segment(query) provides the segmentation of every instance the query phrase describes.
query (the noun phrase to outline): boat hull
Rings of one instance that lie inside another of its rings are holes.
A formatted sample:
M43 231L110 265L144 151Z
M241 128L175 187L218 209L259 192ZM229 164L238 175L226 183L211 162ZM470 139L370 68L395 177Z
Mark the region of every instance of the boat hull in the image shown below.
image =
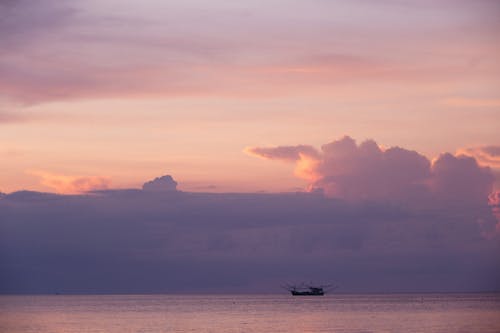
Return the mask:
M302 291L291 291L291 294L294 296L323 296L324 294L324 292L320 292Z

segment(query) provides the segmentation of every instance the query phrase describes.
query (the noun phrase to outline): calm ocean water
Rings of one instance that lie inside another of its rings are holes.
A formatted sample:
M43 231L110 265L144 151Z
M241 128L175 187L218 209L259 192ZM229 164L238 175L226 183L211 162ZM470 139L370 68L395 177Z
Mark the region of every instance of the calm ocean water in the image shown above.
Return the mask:
M500 294L396 294L392 295L333 295L322 297L294 297L286 295L154 295L16 296L0 296L0 332L35 332L39 333L80 332L210 332L224 333L229 332L500 332Z

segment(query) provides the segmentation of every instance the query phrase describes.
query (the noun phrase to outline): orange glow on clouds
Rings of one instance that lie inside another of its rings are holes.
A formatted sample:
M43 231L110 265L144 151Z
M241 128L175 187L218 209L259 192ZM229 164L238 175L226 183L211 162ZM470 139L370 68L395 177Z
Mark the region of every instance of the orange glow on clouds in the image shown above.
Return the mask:
M108 177L94 176L72 176L56 174L43 171L29 171L28 173L40 178L40 184L52 189L61 194L78 194L96 190L103 190L109 188L111 182Z
M500 147L496 146L491 146L487 147L474 147L464 148L457 150L457 155L461 154L469 156L474 157L480 165L489 167L495 169L500 169Z
M264 159L279 160L289 163L295 163L295 168L294 173L296 177L306 180L310 183L314 183L320 179L321 175L317 172L321 159L317 151L313 147L302 145L303 146L292 147L292 146L277 148L270 148L248 147L244 149L244 152L250 155Z
M299 153L300 158L297 162L296 167L294 172L297 177L304 179L312 183L318 181L322 176L316 171L320 162L319 159L312 156L306 155L308 154Z

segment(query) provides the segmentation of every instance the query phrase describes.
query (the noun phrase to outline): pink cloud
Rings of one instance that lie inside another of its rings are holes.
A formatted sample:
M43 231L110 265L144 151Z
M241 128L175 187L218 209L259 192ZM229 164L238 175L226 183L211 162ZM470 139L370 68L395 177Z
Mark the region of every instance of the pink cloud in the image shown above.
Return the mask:
M58 193L65 194L74 194L83 193L96 190L103 190L108 189L111 183L110 179L108 177L96 176L71 176L51 173L43 171L30 171L29 173L40 178L40 183L54 190Z
M500 190L500 146L491 145L487 146L469 147L457 150L457 155L464 155L472 157L476 160L478 164L482 166L491 168L493 174L495 178L494 186L495 190Z
M429 173L429 162L425 157L415 152L396 147L384 150L371 140L366 141L358 145L351 137L346 137L322 146L323 157L319 166L318 171L322 176L313 186L325 188L326 193L333 196L356 200L363 199L378 199L391 200L411 196L422 187Z
M25 117L19 114L8 112L0 111L0 124L10 123L14 123L21 122L25 121Z
M496 108L500 106L500 99L496 98L470 98L457 97L453 98L444 99L443 104L455 107L474 108L481 108L485 107L487 108L491 107L492 108Z
M0 91L10 99L30 103L76 98L87 98L202 95L235 96L262 96L317 92L329 85L357 81L365 81L378 84L381 80L430 82L469 77L478 71L470 71L459 62L415 53L412 48L434 48L437 54L447 54L450 46L455 54L453 38L429 39L429 35L417 25L402 39L399 33L394 34L399 24L406 28L406 22L400 22L399 6L385 12L387 18L377 15L366 21L366 10L371 7L378 14L379 8L352 3L350 13L372 27L362 34L346 20L337 4L292 4L285 16L271 4L248 4L249 15L244 15L235 7L223 3L201 4L199 10L186 10L185 5L170 3L161 6L153 3L130 4L119 5L112 15L104 9L111 5L105 1L100 7L84 3L72 4L49 0L42 3L21 0L2 3L2 10L6 14L0 24L0 38L7 46L0 51L5 55L0 62ZM443 34L456 31L457 25L462 31L463 7L450 6L450 21L445 24L426 21L425 29L436 30ZM491 54L484 45L477 45L473 34L451 34L465 45L475 44L466 50L476 50L480 56ZM404 59L390 51L397 43ZM482 74L494 73L495 63L487 57L492 64ZM465 12L473 18L483 12L476 9ZM410 12L415 19L426 12ZM498 103L498 99L493 95L489 103ZM331 34L334 30L342 33Z
M268 148L251 148L246 150L254 154L267 159L279 159L290 162L296 162L296 173L309 181L309 188L321 188L330 196L353 200L368 199L391 199L405 197L419 191L428 179L430 172L430 162L423 156L415 152L396 147L384 150L371 140L366 141L359 145L350 137L346 136L341 139L322 146L320 152L309 146L282 147ZM307 147L306 151L315 153L304 154L304 147Z
M351 201L376 201L405 204L412 207L432 209L437 205L443 207L487 207L489 201L494 213L498 218L498 196L490 196L493 189L494 177L490 168L479 165L474 157L462 155L442 154L433 161L415 151L397 147L384 149L371 139L358 145L352 138L347 136L322 146L319 152L312 147L306 145L261 148L257 147L246 149L253 155L272 160L282 160L296 165L296 175L307 180L309 189L322 189L328 196ZM481 226L490 231L496 222L481 220ZM495 153L497 149L486 149L491 153Z
M23 110L9 111L4 111L0 110L0 125L19 124L19 123L36 122L51 121L55 119L60 119L64 117L51 112L38 113L36 112L27 112Z
M463 148L458 150L456 154L462 154L470 156L475 158L479 164L493 168L500 169L500 146L491 145L489 146L484 146Z
M319 154L317 150L313 147L308 145L300 145L296 146L290 146L268 147L249 147L245 149L245 152L251 155L268 159L277 160L283 160L293 162L298 161L304 156L308 156L312 158L319 158Z
M320 154L314 147L307 145L299 145L295 146L265 147L249 147L244 150L247 154L267 159L276 160L281 160L287 162L296 162L295 176L311 181L315 181L318 177L316 171L317 165L320 158Z

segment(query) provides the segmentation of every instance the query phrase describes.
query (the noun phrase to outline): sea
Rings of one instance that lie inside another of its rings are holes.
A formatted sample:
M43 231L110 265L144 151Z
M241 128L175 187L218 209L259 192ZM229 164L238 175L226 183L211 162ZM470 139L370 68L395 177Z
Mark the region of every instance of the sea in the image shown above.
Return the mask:
M46 295L0 296L0 332L47 333L107 332L111 333L182 332L212 332L216 333L237 332L288 332L447 332L500 332L500 294L483 293L479 294L409 294L357 295L335 294L322 296L258 295Z

